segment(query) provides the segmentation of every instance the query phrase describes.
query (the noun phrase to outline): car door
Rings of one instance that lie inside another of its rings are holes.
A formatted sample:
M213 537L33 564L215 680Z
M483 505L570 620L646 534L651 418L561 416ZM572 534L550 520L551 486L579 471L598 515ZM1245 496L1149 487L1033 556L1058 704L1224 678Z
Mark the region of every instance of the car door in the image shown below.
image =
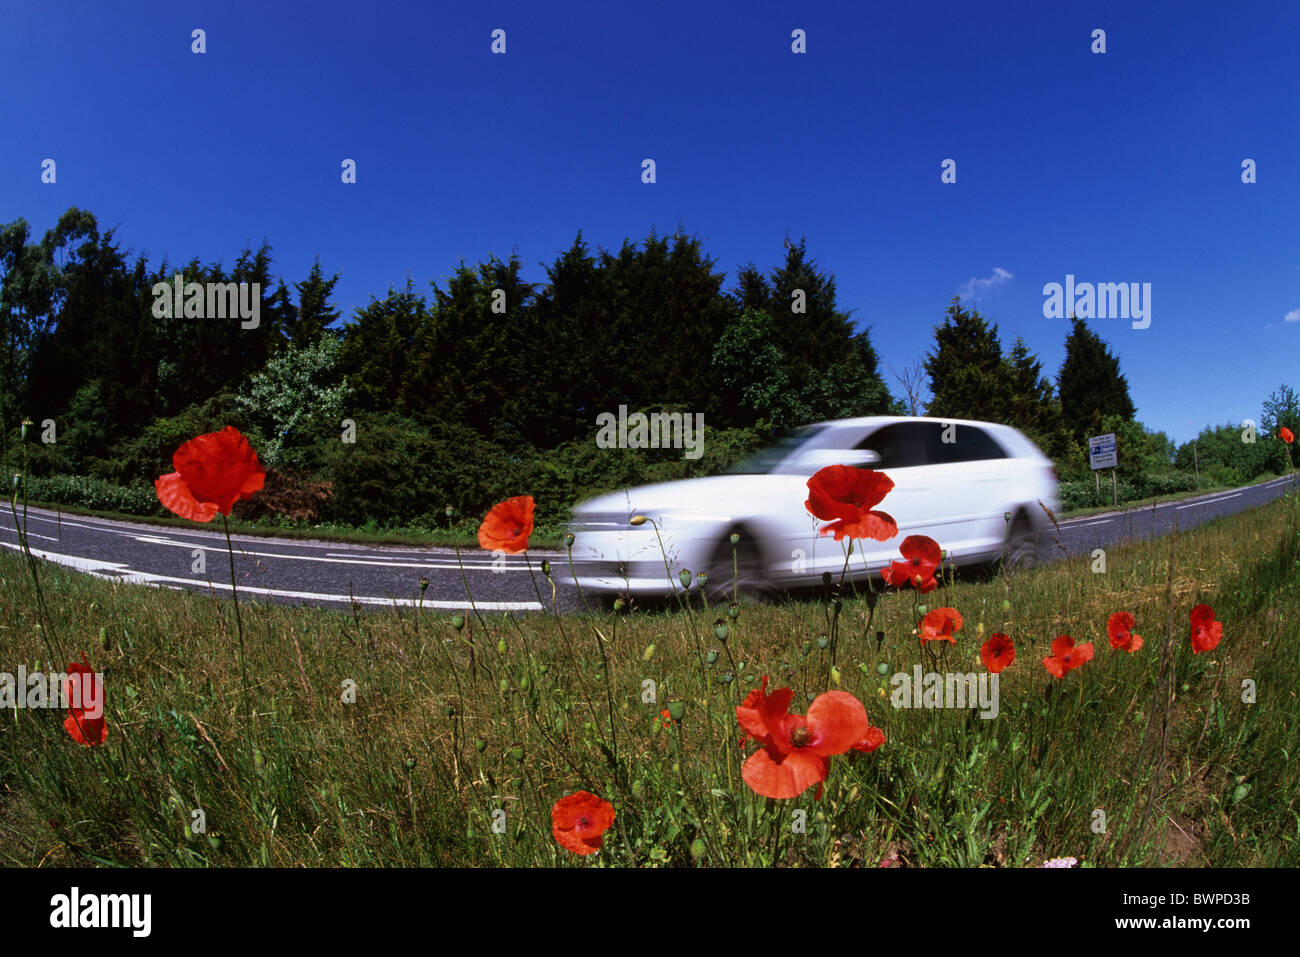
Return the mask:
M930 534L957 559L986 555L999 546L1005 533L1005 513L1009 486L1013 480L1006 451L983 429L976 425L936 422L927 423L924 436L926 482L934 491L940 510L935 517L938 534Z

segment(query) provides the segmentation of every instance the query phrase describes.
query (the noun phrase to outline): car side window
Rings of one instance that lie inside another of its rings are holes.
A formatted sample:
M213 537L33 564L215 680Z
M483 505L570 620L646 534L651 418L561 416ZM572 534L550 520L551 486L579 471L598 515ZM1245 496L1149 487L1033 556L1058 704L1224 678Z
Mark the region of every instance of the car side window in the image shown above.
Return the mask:
M1007 454L986 431L976 427L961 425L947 425L937 422L928 424L924 439L926 460L929 465L948 464L1006 458ZM943 441L946 432L953 441L948 442Z
M859 443L857 448L874 450L882 459L874 468L885 470L925 465L924 427L923 423L895 423L876 430Z

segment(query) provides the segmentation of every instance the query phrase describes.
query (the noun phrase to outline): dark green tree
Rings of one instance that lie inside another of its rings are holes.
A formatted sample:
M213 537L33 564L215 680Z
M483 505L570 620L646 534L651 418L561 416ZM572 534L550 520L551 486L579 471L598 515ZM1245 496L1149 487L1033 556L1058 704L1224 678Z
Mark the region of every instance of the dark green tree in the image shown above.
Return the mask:
M1083 320L1074 317L1071 331L1065 343L1066 353L1058 378L1063 426L1076 437L1097 434L1106 416L1117 415L1126 420L1133 420L1136 410L1130 396L1127 381L1120 372L1119 361L1100 338L1088 328Z
M946 312L945 321L934 329L935 349L927 355L924 365L930 379L931 400L927 410L928 415L934 417L1002 422L1007 418L1006 378L1009 364L1003 358L996 325L990 324L978 311L963 309L960 298L954 297Z
M337 273L326 279L317 256L306 280L294 284L299 298L290 331L290 338L296 346L306 346L318 338L340 317L340 312L331 305L330 298L340 277Z

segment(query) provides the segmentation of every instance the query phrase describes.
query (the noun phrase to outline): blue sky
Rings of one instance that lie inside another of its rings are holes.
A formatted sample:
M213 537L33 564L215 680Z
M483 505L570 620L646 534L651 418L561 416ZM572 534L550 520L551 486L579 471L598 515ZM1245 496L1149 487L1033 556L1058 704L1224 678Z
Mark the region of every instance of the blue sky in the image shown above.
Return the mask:
M6 3L0 16L0 221L25 217L39 236L70 205L89 209L137 254L232 262L245 243L272 242L278 274L300 280L318 254L325 269L342 273L335 301L347 313L411 275L418 286L446 276L457 263L518 252L532 281L580 229L594 246L684 227L730 275L750 261L767 270L781 261L783 238L806 236L811 255L838 278L840 304L870 327L883 364L920 361L951 297L969 288L1008 344L1019 333L1056 373L1068 322L1042 316L1046 282L1151 282L1151 327L1111 318L1091 322L1119 356L1142 421L1185 441L1205 424L1259 417L1261 401L1283 381L1300 387L1300 103L1294 77L1300 3L998 3L806 4L761 2L293 4L228 3ZM357 184L340 183L342 159L357 160ZM57 184L41 184L41 161L57 160ZM489 52L494 28L506 29L507 54ZM191 54L191 30L206 30L207 53ZM940 183L941 162L957 160L957 183ZM656 160L657 183L641 183L641 161ZM806 30L807 54L791 53L793 29ZM1256 160L1258 183L1241 183L1244 158ZM1106 30L1106 53L1091 53L1093 29Z

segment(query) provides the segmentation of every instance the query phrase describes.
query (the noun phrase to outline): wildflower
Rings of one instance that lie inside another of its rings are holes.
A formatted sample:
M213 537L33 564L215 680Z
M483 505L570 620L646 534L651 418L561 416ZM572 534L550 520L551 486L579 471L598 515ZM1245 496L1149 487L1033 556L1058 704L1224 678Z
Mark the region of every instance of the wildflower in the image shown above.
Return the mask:
M894 486L894 482L881 472L840 465L832 465L821 469L808 480L809 496L805 506L816 518L832 523L820 529L820 534L834 534L837 541L845 538L869 538L884 541L898 534L897 522L887 513L872 510Z
M69 663L68 668L68 679L65 686L65 692L69 705L69 714L63 725L70 736L79 743L90 746L101 745L106 741L106 721L104 717L104 690L101 682L91 668L83 651L80 663Z
M218 512L228 517L235 501L250 497L264 487L265 473L259 463L256 453L243 435L232 427L228 426L219 432L202 435L188 441L179 447L173 455L173 465L176 471L160 477L155 481L156 492L160 502L173 513L193 521L210 522Z
M528 547L528 540L532 532L535 503L531 496L516 496L495 505L488 513L480 527L477 535L480 546L486 551L504 551L510 555L525 551Z
M909 584L924 594L936 588L938 583L934 576L942 560L941 550L937 542L927 536L913 535L904 539L900 546L900 552L906 561L894 561L884 572L884 580L886 584L900 588Z
M847 752L866 739L871 729L864 707L852 694L832 690L818 696L810 703L806 717L787 712L794 694L790 688L779 689L769 697L766 693L768 678L764 675L761 687L750 692L735 712L742 731L763 746L746 760L741 775L751 789L762 796L781 799L795 797L814 784L820 785L827 778L830 757Z
M1013 643L1007 634L995 633L981 646L981 658L987 670L993 674L998 674L1013 663L1015 656L1015 651Z
M1212 650L1217 647L1221 639L1223 628L1222 623L1215 620L1212 608L1204 603L1195 607L1190 614L1191 632L1190 636L1194 654Z
M949 607L941 607L927 611L920 625L920 636L923 643L929 640L945 640L951 643L956 644L954 634L962 628L963 620L961 615L956 609Z
M556 801L552 808L553 838L564 847L580 855L594 854L601 848L604 833L614 822L615 814L613 806L608 802L585 790L580 790Z
M1289 445L1294 442L1294 434L1287 426L1281 426L1278 431L1278 437L1285 443Z
M1117 612L1108 617L1107 630L1112 648L1129 652L1135 652L1141 648L1144 640L1139 636L1132 633L1135 621L1133 615L1128 612Z
M1092 643L1087 643L1076 646L1073 637L1063 635L1056 638L1051 645L1052 655L1043 659L1044 667L1055 677L1064 678L1065 674L1092 659L1094 653Z

